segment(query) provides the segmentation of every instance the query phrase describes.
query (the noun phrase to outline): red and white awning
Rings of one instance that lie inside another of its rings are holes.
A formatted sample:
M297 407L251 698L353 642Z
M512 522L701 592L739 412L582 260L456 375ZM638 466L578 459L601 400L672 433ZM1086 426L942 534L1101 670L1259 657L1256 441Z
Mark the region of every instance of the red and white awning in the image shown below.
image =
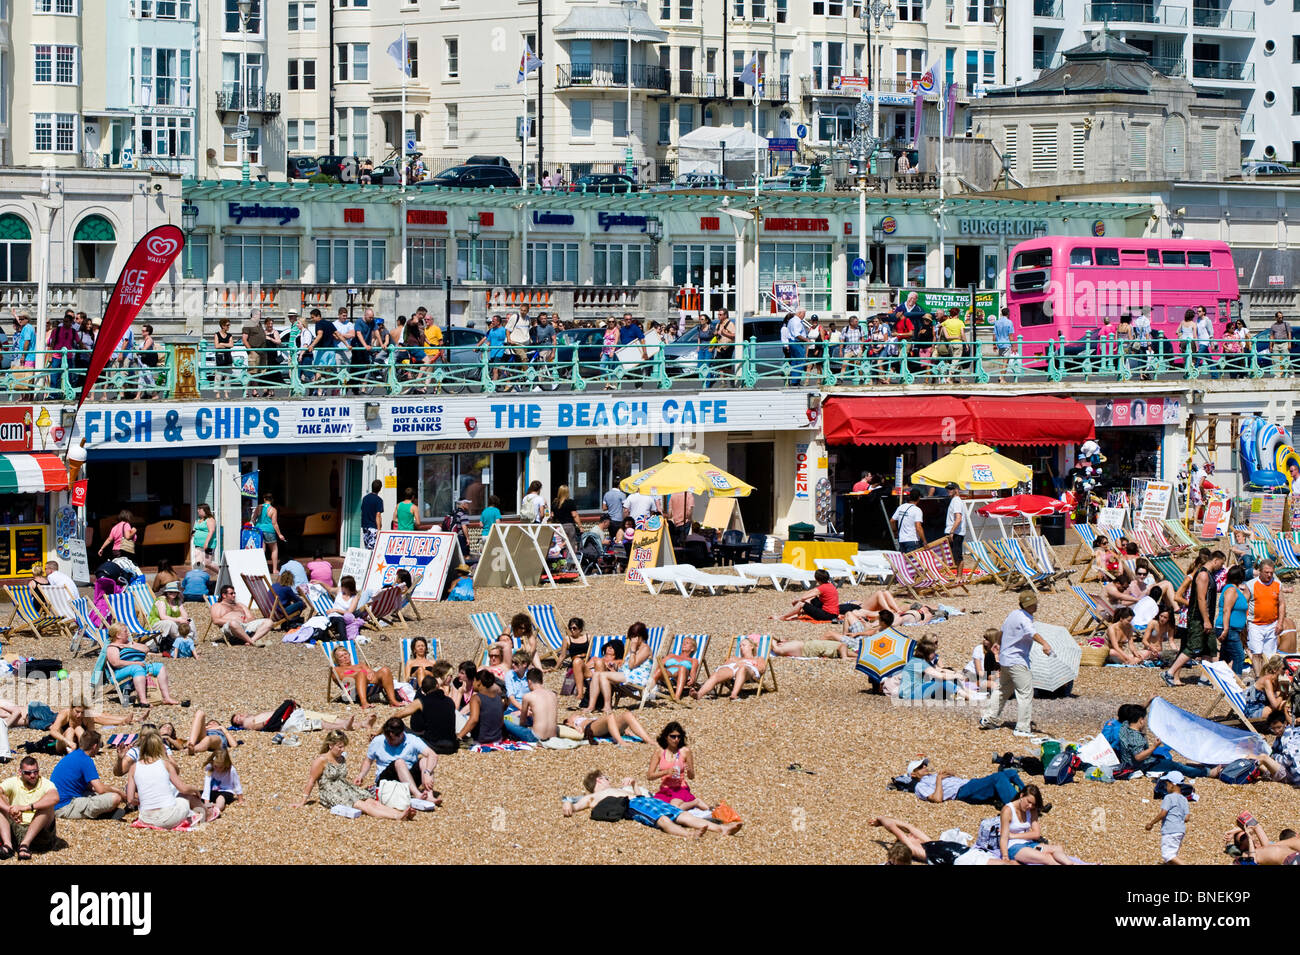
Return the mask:
M64 461L55 453L14 453L0 455L0 493L37 493L67 489L68 474Z

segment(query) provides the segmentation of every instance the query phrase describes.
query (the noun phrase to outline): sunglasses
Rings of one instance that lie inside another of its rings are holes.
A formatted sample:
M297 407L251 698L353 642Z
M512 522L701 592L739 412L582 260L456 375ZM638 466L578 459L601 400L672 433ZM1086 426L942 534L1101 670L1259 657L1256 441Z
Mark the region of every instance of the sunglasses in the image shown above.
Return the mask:
M39 776L39 769L24 769L19 771L22 776Z
M669 733L666 738L671 739L680 739L682 734L678 733Z

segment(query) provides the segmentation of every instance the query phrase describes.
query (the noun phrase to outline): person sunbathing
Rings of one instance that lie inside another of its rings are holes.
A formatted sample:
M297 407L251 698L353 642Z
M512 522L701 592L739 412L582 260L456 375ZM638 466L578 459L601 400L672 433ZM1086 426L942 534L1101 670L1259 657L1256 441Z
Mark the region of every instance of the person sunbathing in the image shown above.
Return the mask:
M1006 803L1001 809L1000 846L1002 858L1024 864L1071 865L1077 864L1060 845L1046 842L1041 832L1040 817L1043 807L1043 797L1037 785L1029 784L1018 798Z
M948 700L959 699L966 700L973 699L973 694L961 685L962 673L940 666L938 654L938 639L931 634L926 634L916 643L912 657L908 660L902 673L898 691L899 698L905 700L920 700L933 699Z
M83 701L78 700L59 712L49 731L56 741L55 753L62 755L77 749L80 745L81 736L86 729L95 729L99 727L129 725L135 721L129 717L117 717L101 713L90 713ZM148 719L147 708L141 719Z
M578 811L589 810L604 799L614 797L626 797L629 801L627 817L649 827L658 829L671 835L699 838L708 830L730 836L741 830L742 822L720 823L700 818L650 796L648 791L636 785L632 778L625 778L623 787L614 788L603 771L594 770L583 781L588 793L581 797L567 797L563 804L563 814L568 818Z
M1120 556L1112 548L1108 538L1100 534L1096 537L1093 547L1093 557L1089 568L1103 581L1113 579L1121 571L1122 567Z
M814 573L815 586L811 587L807 592L792 601L792 610L783 615L772 615L771 620L792 621L805 616L819 622L833 622L838 619L841 611L838 590L832 582L829 573L821 568Z
M1113 618L1115 611L1121 607L1130 607L1141 598L1130 593L1129 589L1132 579L1126 571L1122 570L1113 580L1107 580L1103 586L1100 600Z
M161 696L161 702L166 705L188 705L188 701L182 702L172 698L167 670L164 664L146 662L148 651L145 645L130 641L126 626L115 622L107 629L111 640L106 652L106 659L116 681L131 680L138 701L135 705L147 708L147 677L155 677Z
M400 705L395 693L393 677L390 669L384 665L375 670L361 664L352 662L347 647L341 645L334 648L332 656L334 676L342 683L346 680L353 680L356 690L355 696L363 709L370 708L369 697L376 689L381 689L389 706L396 707Z
M195 714L185 749L189 755L224 748L228 749L236 745L219 721L206 719L206 712L200 709Z
M1300 836L1292 829L1283 829L1277 842L1270 841L1262 827L1257 822L1247 827L1240 827L1227 833L1225 837L1225 850L1234 856L1233 864L1278 865L1295 864L1300 855Z
M673 654L668 654L657 663L651 676L651 684L657 684L661 678L666 678L673 688L672 693L674 701L680 701L687 688L695 683L695 662L694 655L698 645L693 637L685 637L682 641L681 652Z
M958 842L934 840L916 827L892 817L872 817L867 824L872 827L882 827L899 840L887 849L887 865L910 865L913 861L931 865L992 865L1017 864L1008 860L998 858L986 851L968 847Z
M648 686L653 663L648 642L648 629L644 623L637 622L629 626L622 664L616 669L604 669L593 673L588 693L588 703L584 710L589 715L604 698L604 713L612 712L615 686L626 685L642 688Z
M566 718L562 725L576 732L580 738L594 745L599 738L610 737L619 746L624 744L624 734L636 736L643 742L652 737L640 723L635 714L629 711L616 711L599 716L573 715ZM561 730L560 736L572 739L575 735Z
M233 713L230 719L230 724L238 729L271 732L279 732L293 710L301 708L295 700L287 700L274 710L251 714ZM339 730L350 731L354 729L356 715L350 715L347 720L332 721L323 719L320 728L326 731ZM373 725L376 721L376 715L370 714L367 720L367 727L373 737Z
M1112 622L1106 627L1106 637L1108 654L1106 662L1128 665L1139 665L1150 660L1159 660L1159 653L1148 648L1138 649L1135 645L1135 634L1133 626L1134 611L1128 607L1120 607L1115 611Z
M871 636L895 626L907 626L940 621L947 618L935 607L919 603L912 603L908 609L897 612L882 609L876 612L863 609L848 612L843 616L842 636L866 637Z
M432 669L436 661L428 659L428 640L423 637L416 637L411 640L410 647L410 655L403 668L402 680L416 687L420 685L425 676L432 676Z
M767 661L756 657L757 643L750 637L743 637L738 646L739 653L718 666L703 685L690 691L691 698L697 699L704 696L722 683L732 682L731 700L738 699L743 686L750 680L760 681L767 666Z
M516 643L521 651L528 652L532 665L542 669L542 664L538 654L537 642L532 619L527 613L517 613L511 619L508 631L504 631L497 639L497 643L503 650L503 660L509 660L514 652Z
M403 811L385 805L373 797L368 790L349 781L344 752L348 739L343 731L333 730L325 737L320 754L312 761L307 786L294 808L304 807L313 789L319 785L319 801L324 808L331 809L338 805L348 806L374 817L408 821L414 817L416 810L409 806Z
M850 658L854 655L848 644L840 640L807 639L807 640L773 641L771 651L776 656L841 659Z

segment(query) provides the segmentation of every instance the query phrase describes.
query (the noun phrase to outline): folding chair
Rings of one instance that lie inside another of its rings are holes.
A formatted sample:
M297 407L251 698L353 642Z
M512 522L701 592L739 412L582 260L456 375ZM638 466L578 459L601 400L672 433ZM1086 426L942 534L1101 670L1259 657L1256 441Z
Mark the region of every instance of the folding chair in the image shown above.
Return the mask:
M771 692L777 692L777 683L772 660L770 653L772 640L771 635L758 635L755 657L767 661L762 674L756 681L748 670L742 668L742 672L736 675L736 679L743 680L741 691L752 686L756 687L756 696L761 696L765 685L770 681L771 687ZM739 635L733 643L731 656L739 656L741 641L750 637L750 635ZM718 690L715 686L715 696Z
M1268 546L1266 542L1252 538L1248 541L1248 545L1254 559L1256 567L1264 560L1273 560ZM1277 562L1275 561L1275 571L1277 567Z
M1246 713L1247 704L1244 690L1238 682L1235 674L1232 670L1230 664L1225 661L1208 662L1201 660L1199 665L1213 685L1217 689L1246 729L1255 730L1254 722L1262 720L1262 716L1253 721ZM1219 696L1215 696L1201 716L1208 719L1216 708L1219 701Z
M106 598L115 621L124 625L132 638L138 637L148 639L156 637L159 633L150 627L142 624L137 614L136 603L131 594L126 592L121 592L113 594L107 594Z
M90 601L84 597L79 597L70 603L77 623L77 629L73 636L70 651L75 659L80 653L80 644L83 639L91 642L93 648L105 646L107 642L107 638L104 628L100 627L92 615Z
M1154 570L1158 573L1176 589L1180 588L1185 578L1185 573L1177 564L1171 556L1159 556L1149 558L1149 562Z
M987 542L972 539L965 541L964 548L974 560L977 568L982 575L982 579L991 579L1005 590L1010 589L1010 576L1000 565L994 553L990 550Z
M926 595L947 590L941 581L925 579L919 579L903 554L895 554L891 552L885 555L894 572L895 586L904 588L914 599L919 601Z
M316 615L328 617L333 607L333 598L321 585L309 585L306 596L307 602L314 610Z
M206 641L213 625L213 621L211 615L212 608L220 601L220 597L213 595L205 595L204 600L209 611L209 618L203 634L200 640Z
M1165 519L1161 523L1168 541L1172 546L1176 546L1181 550L1187 549L1194 550L1200 547L1200 543L1191 537L1181 523L1172 519Z
M649 680L643 685L629 681L619 684L615 684L613 688L615 701L621 696L634 696L638 698L638 709L642 708L656 693L656 684ZM648 627L647 640L647 645L650 650L649 662L651 675L659 660L664 644L665 630L664 626Z
M1071 527L1079 538L1079 542L1070 560L1071 564L1091 561L1096 539L1096 531L1091 525L1084 523L1072 523ZM1081 562L1080 558L1081 551L1085 554Z
M842 558L818 558L813 560L816 567L827 572L833 580L846 580L855 586L858 582L858 568Z
M301 608L288 615L277 595L271 590L266 578L256 575L240 574L258 610L262 616L276 624L290 623L301 618L305 608Z
M480 638L488 645L495 642L505 631L496 612L479 612L469 614L469 621Z
M126 586L125 591L131 595L143 618L147 620L152 613L159 595L155 594L147 584L137 581Z
M1273 532L1265 522L1252 522L1249 526L1250 532L1255 538L1266 541L1271 541L1273 537Z
M1119 542L1125 535L1121 528L1098 528L1098 533L1103 535L1108 538L1112 545L1118 545Z
M859 583L871 578L883 584L888 583L892 575L891 567L881 551L872 551L868 552L860 552L853 557L852 564L857 573Z
M405 594L404 588L398 583L382 588L365 603L358 607L356 615L363 619L363 628L378 630L388 626L393 626L406 630L408 626L402 614L402 604Z
M411 657L412 642L416 639L423 639L427 642L429 659L436 661L441 657L441 644L439 638L429 637L403 637L400 641L400 660L398 674L403 676L406 671L406 666Z
M702 673L706 678L710 671L705 658L709 640L709 634L676 634L664 649L663 657L682 654L684 642L687 638L695 640L696 646L695 650L691 655L691 659L695 661L689 686L698 685ZM671 694L674 688L667 673L660 672L660 682L667 690Z
M1109 623L1104 610L1089 593L1077 584L1070 584L1070 590L1082 605L1082 609L1068 628L1072 636L1089 636L1098 630L1105 628Z
M14 611L9 620L10 633L15 635L20 632L26 631L34 638L53 635L69 636L64 622L38 606L32 589L27 585L12 585L3 588L14 606Z
M1037 592L1040 586L1050 590L1052 581L1050 577L1031 566L1019 545L1019 541L1014 539L1003 539L990 542L1007 567L1025 585Z
M1138 546L1140 555L1149 557L1169 553L1169 549L1157 543L1151 530L1139 527L1135 527L1132 532L1132 536Z
M1155 545L1161 549L1155 553L1169 553L1175 555L1185 554L1189 548L1180 540L1171 540L1160 523L1155 521L1146 521L1143 528L1150 536Z
M750 563L734 564L732 569L736 572L757 582L768 580L776 590L780 591L784 589L784 582L789 578L778 564Z
M543 643L558 655L564 646L564 635L560 628L552 605L528 605L527 610L534 623L535 631L540 637Z
M106 634L101 631L94 638L99 642L100 652L92 669L91 678L91 688L106 684L116 693L120 705L129 706L134 698L134 686L132 680L128 678L119 679L107 661L108 638Z
M915 562L920 571L920 575L930 580L942 582L945 591L949 588L960 588L963 593L970 594L960 577L955 576L955 567L950 575L945 564L951 565L951 552L949 544L945 539L942 544L948 548L948 561L941 561L940 555L930 548L923 548L915 550L904 556Z
M1051 577L1053 582L1057 579L1066 579L1071 575L1072 571L1059 569L1054 564L1054 555L1051 547L1042 535L1034 535L1027 538L1031 553L1040 569Z
M78 626L78 622L72 604L73 597L64 587L49 585L38 587L39 593L43 599L46 606L52 614L64 623L65 629L73 631L75 644L75 632Z
M355 666L365 665L369 667L369 663L355 641L347 640L335 640L318 642L325 656L327 665L327 688L325 697L327 704L332 702L332 690L337 684L346 703L361 702L360 694L366 692L366 686L358 687L354 679L351 691L346 684L350 678L340 678L334 671L335 664L333 658L336 647L344 647L348 650L349 662Z
M1275 568L1280 576L1293 577L1300 569L1300 558L1297 554L1293 541L1279 533L1273 540L1274 546L1277 556L1275 563Z

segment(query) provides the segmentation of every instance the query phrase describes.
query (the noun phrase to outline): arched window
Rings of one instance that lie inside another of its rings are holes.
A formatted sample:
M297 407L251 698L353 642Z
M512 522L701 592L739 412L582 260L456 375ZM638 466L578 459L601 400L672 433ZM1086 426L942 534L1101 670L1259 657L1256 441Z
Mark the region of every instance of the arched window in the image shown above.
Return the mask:
M29 226L21 217L11 213L0 215L0 282L30 282L31 233Z
M110 222L103 216L92 214L81 220L74 233L74 247L76 251L76 278L103 281L107 281L109 267L116 244L115 230Z
M1186 122L1181 115L1174 114L1168 117L1164 128L1165 144L1165 164L1167 172L1183 172L1186 165L1185 157L1186 145Z

